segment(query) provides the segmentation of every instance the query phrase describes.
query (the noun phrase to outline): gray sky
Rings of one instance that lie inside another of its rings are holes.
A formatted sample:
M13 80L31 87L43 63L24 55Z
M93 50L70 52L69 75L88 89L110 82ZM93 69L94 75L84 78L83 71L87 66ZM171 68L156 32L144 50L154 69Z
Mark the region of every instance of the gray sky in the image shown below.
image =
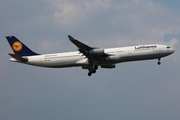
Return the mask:
M180 15L179 0L104 0L34 0L29 1L19 0L4 0L0 2L0 40L0 97L0 119L3 120L85 120L115 120L119 119L128 120L180 120L179 110L180 112L180 65ZM70 51L78 50L67 38L68 34L91 46L100 47L112 47L133 45L157 43L170 45L175 48L176 52L172 55L162 59L162 63L159 67L156 60L133 62L118 64L116 68L111 70L99 69L96 74L88 78L87 71L80 68L74 68L52 69L29 66L10 62L10 58L7 53L13 53L4 36L13 35L22 41L33 50L38 53L48 53Z

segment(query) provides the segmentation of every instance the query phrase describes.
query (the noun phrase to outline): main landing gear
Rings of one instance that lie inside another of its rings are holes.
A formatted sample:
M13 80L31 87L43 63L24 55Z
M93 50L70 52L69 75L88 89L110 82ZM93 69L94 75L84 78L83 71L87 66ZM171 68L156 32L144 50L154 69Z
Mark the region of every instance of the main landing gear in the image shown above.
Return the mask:
M89 68L89 71L88 76L91 76L93 74L91 73L96 73L96 70L99 68L97 67L99 66L95 65L94 66Z
M162 58L158 58L158 63L156 64L160 65L161 64L160 59Z

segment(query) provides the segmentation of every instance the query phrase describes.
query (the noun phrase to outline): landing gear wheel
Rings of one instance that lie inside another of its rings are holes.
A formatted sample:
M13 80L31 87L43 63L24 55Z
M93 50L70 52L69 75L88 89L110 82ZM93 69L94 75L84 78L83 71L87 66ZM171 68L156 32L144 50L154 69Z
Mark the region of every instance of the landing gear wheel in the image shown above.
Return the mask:
M96 73L96 69L90 68L89 67L89 72L94 73Z
M162 63L160 61L156 64L160 65Z
M88 76L91 76L93 74L90 72L89 71Z
M160 59L159 57L158 59L158 63L156 64L160 65L161 64Z
M98 68L98 66L96 64L94 68L96 71Z
M93 70L92 73L96 73L96 70Z

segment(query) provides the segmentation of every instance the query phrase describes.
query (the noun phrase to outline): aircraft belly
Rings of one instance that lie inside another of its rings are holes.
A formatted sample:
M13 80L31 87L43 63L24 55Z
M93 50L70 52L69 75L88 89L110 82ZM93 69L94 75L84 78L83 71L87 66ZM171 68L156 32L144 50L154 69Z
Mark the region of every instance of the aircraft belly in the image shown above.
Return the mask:
M82 60L78 60L76 63L76 65L89 65L88 59L80 59Z
M124 57L125 61L130 61L143 60L151 59L155 59L158 58L154 55L141 55L137 56L132 56Z
M133 54L129 56L125 56L123 57L125 61L133 61L142 60L155 59L167 56L167 54L163 53L164 54L160 53L162 54L154 53L148 53L144 54L134 54L133 56Z
M62 58L52 59L47 60L44 62L44 66L49 67L67 67L76 66L76 62L82 59L81 57L70 57L66 58Z

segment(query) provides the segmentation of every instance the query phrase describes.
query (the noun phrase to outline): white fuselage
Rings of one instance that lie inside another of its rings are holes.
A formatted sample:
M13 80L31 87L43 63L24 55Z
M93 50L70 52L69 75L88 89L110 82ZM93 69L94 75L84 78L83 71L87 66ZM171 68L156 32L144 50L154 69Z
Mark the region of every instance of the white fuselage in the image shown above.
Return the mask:
M112 48L104 49L104 53L108 55L106 58L104 58L98 62L99 67L100 66L103 65L114 64L122 62L134 61L141 60L155 59L159 59L163 57L167 56L173 53L174 51L173 49L165 45L158 45L155 44L151 45L143 45L126 47ZM76 51L74 52L57 53L51 54L47 54L31 56L27 56L26 58L28 58L28 62L24 63L24 64L34 65L36 66L47 67L60 68L64 67L85 66L89 66L88 58L78 51ZM24 62L17 61L17 60L13 58L9 59L14 62L18 62L22 63Z

